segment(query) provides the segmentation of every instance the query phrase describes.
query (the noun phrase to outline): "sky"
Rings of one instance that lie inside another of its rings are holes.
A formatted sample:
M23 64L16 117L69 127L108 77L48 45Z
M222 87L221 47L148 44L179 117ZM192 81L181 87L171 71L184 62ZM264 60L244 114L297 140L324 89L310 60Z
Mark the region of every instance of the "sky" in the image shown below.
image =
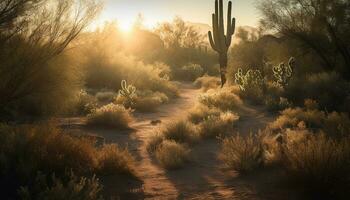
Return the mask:
M121 28L127 29L132 25L138 15L142 14L146 28L154 28L158 23L166 21L171 21L174 17L179 16L187 21L198 23L203 23L211 25L211 15L214 11L214 0L105 0L105 7L98 20L99 23L106 21L116 20ZM254 5L254 0L233 0L233 16L236 17L237 22L237 26L241 26L245 25L252 26L257 26L258 13ZM224 5L227 6L228 0L224 0ZM228 10L225 6L225 12Z

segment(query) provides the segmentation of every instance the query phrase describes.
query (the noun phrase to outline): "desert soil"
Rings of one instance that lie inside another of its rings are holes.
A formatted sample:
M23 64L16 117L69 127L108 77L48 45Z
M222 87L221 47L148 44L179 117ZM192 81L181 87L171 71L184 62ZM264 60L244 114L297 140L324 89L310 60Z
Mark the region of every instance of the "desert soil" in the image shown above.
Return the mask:
M122 195L122 199L201 199L206 200L217 199L299 199L289 193L280 180L275 180L281 172L274 170L264 170L248 176L242 177L237 175L233 170L225 168L217 157L218 151L220 147L220 140L214 139L201 141L192 147L193 160L181 169L170 171L163 169L146 150L147 141L150 135L157 131L158 128L164 124L175 119L184 117L187 110L193 107L197 99L201 93L201 90L195 88L192 84L186 83L180 83L180 98L160 107L157 112L148 114L140 113L134 113L135 120L132 124L133 131L119 131L84 128L84 119L80 118L66 119L61 122L63 126L71 130L104 137L106 143L114 143L126 148L135 156L137 163L136 171L140 181L134 181L127 183L114 180L113 177L102 178L106 191L110 196L128 187L128 192ZM267 123L273 120L273 116L267 114L262 107L245 106L244 112L240 114L240 120L236 123L234 133L239 132L243 134L256 133L258 129L263 129ZM151 122L160 120L162 122L156 125L152 125Z

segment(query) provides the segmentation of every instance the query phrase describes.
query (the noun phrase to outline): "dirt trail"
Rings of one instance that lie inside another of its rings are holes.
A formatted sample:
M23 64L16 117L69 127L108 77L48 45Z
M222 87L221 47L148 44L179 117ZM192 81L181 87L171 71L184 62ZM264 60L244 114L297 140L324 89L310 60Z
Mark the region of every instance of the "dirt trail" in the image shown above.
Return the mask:
M84 134L96 134L104 137L107 143L117 143L118 145L127 147L135 156L137 161L137 175L143 181L142 188L142 199L245 199L258 199L255 187L250 185L250 181L246 182L242 181L237 181L237 175L231 170L223 168L221 163L217 158L217 153L220 147L218 140L204 140L193 146L192 149L193 161L188 164L183 168L175 171L167 171L160 167L146 149L147 141L150 135L163 124L177 118L184 117L187 110L194 106L197 99L201 92L191 84L181 82L179 86L181 97L167 104L160 107L156 113L147 114L135 113L135 121L131 127L136 130L132 132L118 132L110 130L97 130L85 129ZM264 110L252 107L245 107L245 110L235 128L239 132L245 134L263 127L273 118L266 115ZM111 193L116 186L107 181L106 189ZM141 199L139 195L134 196L125 196L125 199ZM161 120L161 123L155 126L150 123L154 120ZM136 187L135 190L141 189Z

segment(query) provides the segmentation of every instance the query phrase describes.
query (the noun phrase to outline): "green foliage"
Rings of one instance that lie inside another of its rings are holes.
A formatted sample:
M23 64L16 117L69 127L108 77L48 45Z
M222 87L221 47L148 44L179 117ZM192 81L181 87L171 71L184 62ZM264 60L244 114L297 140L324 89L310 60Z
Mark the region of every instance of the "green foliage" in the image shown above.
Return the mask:
M208 33L210 44L214 51L218 52L219 56L220 69L221 75L222 87L226 82L226 75L227 61L228 63L227 57L227 53L232 41L232 37L235 31L235 18L231 18L232 7L232 3L233 2L229 1L228 6L226 36L225 34L224 19L223 4L223 0L215 0L215 14L212 14L212 22L213 32L209 31Z
M286 65L283 63L279 64L279 65L272 68L274 77L275 77L277 83L284 87L285 86L287 85L290 78L292 77L293 73L293 69L295 66L295 60L293 57L289 59L288 65Z
M124 102L124 106L128 108L130 108L133 104L134 106L135 101L136 91L136 87L135 87L132 85L127 85L127 84L126 80L122 80L121 83L121 88L118 93L122 96L125 97L126 101Z

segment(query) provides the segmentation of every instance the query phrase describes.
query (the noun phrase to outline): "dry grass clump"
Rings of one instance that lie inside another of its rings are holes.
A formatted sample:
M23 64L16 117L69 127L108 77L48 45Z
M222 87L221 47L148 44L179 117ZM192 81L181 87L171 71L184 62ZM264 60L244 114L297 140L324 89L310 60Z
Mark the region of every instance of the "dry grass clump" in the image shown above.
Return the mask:
M102 107L94 110L92 113L87 116L87 125L92 126L109 128L126 129L130 128L128 124L132 121L132 117L130 111L130 110L125 109L123 106L119 105L112 104L108 104L108 105Z
M199 102L211 108L217 108L223 111L238 111L241 107L242 103L243 104L241 99L233 92L236 92L237 88L233 87L228 87L224 88L219 91L215 90L210 90L205 94L200 97Z
M223 139L222 148L219 157L222 159L226 166L230 167L242 174L250 172L262 166L264 162L264 152L263 145L259 136L254 135L250 135L246 137L241 136L237 134L238 135Z
M199 124L201 137L206 138L211 138L219 136L224 134L233 129L233 123L238 120L238 116L231 112L221 112L219 116L213 115L211 115L206 118Z
M273 130L277 131L278 130L282 130L288 128L296 129L305 128L316 131L318 130L322 130L326 133L330 135L336 136L340 136L349 133L350 129L350 120L348 116L344 113L338 113L336 112L328 113L314 109L289 108L283 111L282 111L280 116L273 122L268 126Z
M7 187L1 189L6 192L5 196L13 197L17 192L20 186L24 186L28 185L29 189L33 189L31 184L39 171L45 175L51 176L53 172L59 178L66 178L66 171L72 170L78 176L92 177L93 174L100 174L101 172L109 174L127 174L131 175L134 173L132 169L134 164L130 155L127 151L121 150L113 145L106 146L98 150L90 140L78 138L70 135L57 128L51 124L40 124L42 125L13 127L6 125L0 125L0 138L2 142L0 144L0 175L2 178L0 184Z
M195 86L200 88L204 91L208 91L210 89L215 89L219 87L221 83L219 78L217 77L216 77L205 75L205 76L197 78L195 82L194 81Z
M285 157L284 161L286 169L290 172L288 174L296 178L301 183L308 187L312 192L331 194L341 194L336 190L341 190L349 186L350 162L350 138L343 138L340 140L332 139L321 133L322 134L311 134L299 140L287 140L285 145L283 146L283 150Z
M167 169L176 169L182 167L186 162L190 160L190 150L183 144L181 144L171 140L164 140L155 151L155 155L157 159L162 166Z
M118 146L114 144L109 144L111 145L106 145L102 147L103 148L99 150L98 155L99 167L98 165L99 170L99 174L121 174L121 173L130 175L134 174L134 160L130 153L126 150L121 150Z
M216 108L209 108L208 106L201 104L197 104L195 107L188 112L188 119L192 122L196 124L200 123L201 122L210 116L219 116L222 111Z
M166 125L163 130L162 133L163 134L165 139L169 140L173 140L177 142L184 143L192 143L198 141L199 137L198 131L196 126L190 122L189 122L185 120L177 120L179 121L172 122Z
M156 134L151 135L147 142L147 151L151 153L154 153L157 149L159 146L164 140L165 139L163 134L159 132L154 133Z

